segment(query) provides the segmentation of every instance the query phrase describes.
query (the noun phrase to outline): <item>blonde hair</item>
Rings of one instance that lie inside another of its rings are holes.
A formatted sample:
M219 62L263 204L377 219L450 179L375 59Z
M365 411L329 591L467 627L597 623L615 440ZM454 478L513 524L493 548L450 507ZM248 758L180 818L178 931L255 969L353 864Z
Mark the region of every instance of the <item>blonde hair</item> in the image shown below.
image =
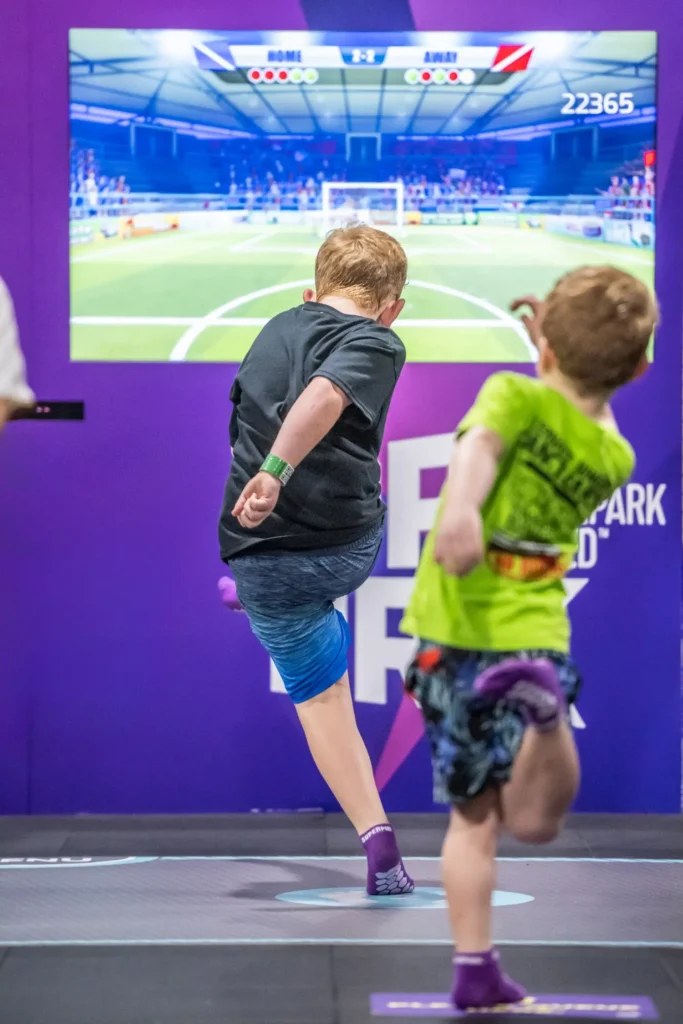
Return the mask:
M402 245L386 232L364 225L336 229L329 234L317 254L315 268L315 284L318 298L333 295L343 295L351 299L361 308L379 310L388 303L399 299L406 282L407 274L407 258Z
M643 283L628 273L611 266L582 267L565 275L559 280L547 298L543 321L543 333L562 373L574 383L583 394L611 393L633 378L647 351L652 332L658 321L658 309L655 297Z

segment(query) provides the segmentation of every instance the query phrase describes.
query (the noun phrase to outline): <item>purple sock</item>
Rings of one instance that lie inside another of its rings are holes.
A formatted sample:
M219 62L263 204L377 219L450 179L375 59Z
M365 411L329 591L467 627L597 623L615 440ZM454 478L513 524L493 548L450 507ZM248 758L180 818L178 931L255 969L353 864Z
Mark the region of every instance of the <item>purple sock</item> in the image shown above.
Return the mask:
M386 822L370 829L360 837L368 860L367 893L371 896L385 895L390 896L411 894L415 889L414 883L406 871L401 858L393 828Z
M487 952L470 954L457 952L453 962L455 970L452 1000L456 1008L463 1010L470 1008L484 1008L521 1002L527 996L524 988L516 983L502 971L497 951L493 948Z
M477 680L474 688L476 692L495 701L504 699L517 702L521 705L529 722L541 731L553 731L565 719L567 712L566 700L554 666L547 660L510 659L493 666L485 671Z
M237 592L235 582L229 577L222 577L218 583L218 587L221 599L226 607L234 611L243 611L242 606L237 596Z

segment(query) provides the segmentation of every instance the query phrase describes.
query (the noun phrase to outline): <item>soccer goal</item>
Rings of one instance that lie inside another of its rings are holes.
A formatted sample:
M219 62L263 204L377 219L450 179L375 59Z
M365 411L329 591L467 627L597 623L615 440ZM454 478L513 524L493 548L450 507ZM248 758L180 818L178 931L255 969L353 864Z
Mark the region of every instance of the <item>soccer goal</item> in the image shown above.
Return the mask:
M325 181L322 188L321 225L323 236L335 228L363 224L385 228L401 229L404 222L404 189L403 182L333 182Z

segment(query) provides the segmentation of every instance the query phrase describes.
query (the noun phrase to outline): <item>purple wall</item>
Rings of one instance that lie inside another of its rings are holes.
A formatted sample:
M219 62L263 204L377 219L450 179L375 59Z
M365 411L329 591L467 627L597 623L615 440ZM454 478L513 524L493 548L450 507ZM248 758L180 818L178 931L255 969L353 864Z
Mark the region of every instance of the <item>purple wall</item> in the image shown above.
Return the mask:
M0 154L0 269L14 295L34 389L43 397L85 399L86 424L12 424L0 446L0 813L248 810L276 806L295 789L299 806L322 805L328 798L301 743L294 741L297 725L283 697L262 702L257 730L247 689L255 671L265 679L265 660L240 617L226 617L214 594L218 566L215 522L227 465L227 398L233 367L205 365L71 365L68 356L68 106L67 35L69 27L304 28L307 24L296 0L270 0L230 8L217 0L120 0L108 19L83 0L53 0L49 7L32 0L4 4L0 91L4 136ZM416 27L427 29L656 29L660 31L658 287L665 308L656 365L629 403L629 414L648 436L648 479L679 476L683 203L681 195L683 78L680 73L681 23L672 0L603 0L599 11L591 0L580 0L562 12L538 0L520 1L513 19L507 0L492 0L482 8L412 0ZM643 625L657 636L669 693L678 640L680 597L679 491L671 496L667 549L653 566L637 558L636 572L647 573L661 603ZM355 6L304 2L309 21L317 27L407 28L405 7L386 0L363 4L364 22L343 23ZM639 809L673 809L680 782L677 725L662 740L661 790L643 792ZM389 729L386 708L362 708L361 722L369 731ZM643 681L654 699L662 674L657 652ZM401 384L404 404L411 374Z

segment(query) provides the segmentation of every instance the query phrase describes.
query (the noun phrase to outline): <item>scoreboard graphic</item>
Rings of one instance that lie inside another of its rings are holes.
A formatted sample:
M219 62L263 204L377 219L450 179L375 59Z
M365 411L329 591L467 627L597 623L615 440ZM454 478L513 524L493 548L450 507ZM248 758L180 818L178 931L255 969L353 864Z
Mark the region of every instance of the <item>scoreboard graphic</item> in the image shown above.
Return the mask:
M445 84L473 85L484 79L491 84L498 77L533 69L534 43L517 42L495 45L465 41L467 37L442 34L437 47L428 38L422 43L418 34L405 34L388 44L386 36L355 37L353 43L345 43L343 35L327 34L321 37L302 34L298 41L283 42L266 34L234 33L230 37L197 41L194 46L197 66L203 70L246 75L252 83L316 85L325 71L373 69L389 75L388 84L404 81L416 85Z

